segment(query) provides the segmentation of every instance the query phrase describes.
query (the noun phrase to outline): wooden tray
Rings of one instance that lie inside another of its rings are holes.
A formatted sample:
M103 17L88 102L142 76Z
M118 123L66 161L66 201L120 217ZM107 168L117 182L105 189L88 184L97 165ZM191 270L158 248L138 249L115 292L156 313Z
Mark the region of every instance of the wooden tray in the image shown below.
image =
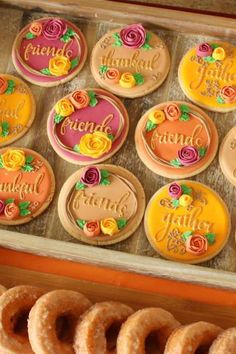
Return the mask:
M76 88L92 87L97 85L90 74L89 65L89 60L78 77L62 86L48 89L30 85L37 101L37 113L35 121L29 132L19 141L17 145L29 147L37 151L49 160L55 171L57 184L56 196L50 208L44 214L25 226L6 228L0 230L0 245L4 247L85 263L96 264L143 274L195 283L232 289L236 289L236 249L234 240L236 213L235 203L236 197L235 189L229 184L221 173L217 157L207 170L199 175L195 179L209 185L221 195L228 205L232 216L232 233L225 249L214 259L204 264L204 267L184 265L162 260L149 245L142 225L132 237L127 240L115 245L99 249L95 247L82 245L65 232L59 221L57 213L57 201L60 188L64 182L78 167L64 161L54 153L49 143L46 132L46 124L48 113L55 102L60 98ZM172 57L171 69L168 78L160 88L146 97L133 100L127 99L123 100L129 112L131 125L128 140L121 150L108 162L127 168L136 175L144 186L147 200L168 180L157 176L147 169L139 159L136 153L134 143L134 131L138 120L145 111L155 104L172 99L184 100L186 99L178 84L177 75L178 64L181 58L188 48L200 42L212 40L212 36L234 42L236 37L236 25L235 20L199 14L192 14L179 11L168 10L101 0L92 1L82 0L59 0L55 2L48 0L38 0L36 9L34 0L18 0L6 1L0 0L1 27L0 36L0 49L1 55L0 72L6 72L15 73L11 58L11 50L14 39L20 28L34 19L47 15L59 14L77 24L83 32L89 44L89 54L98 39L110 29L121 26L127 23L141 22L147 27L158 34L167 44ZM221 140L227 132L236 122L236 113L221 114L209 113L216 124ZM9 8L12 4L16 8Z

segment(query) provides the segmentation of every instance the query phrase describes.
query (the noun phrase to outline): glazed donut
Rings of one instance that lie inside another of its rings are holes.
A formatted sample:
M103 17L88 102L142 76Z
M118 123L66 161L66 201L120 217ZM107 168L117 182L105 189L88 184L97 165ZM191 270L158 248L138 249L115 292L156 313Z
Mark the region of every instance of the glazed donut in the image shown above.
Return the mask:
M32 307L40 296L44 294L44 290L36 287L30 286L18 286L10 289L6 291L1 295L0 300L0 353L9 354L33 354L28 338L27 327L27 321L29 312Z
M128 306L118 302L108 301L110 302L104 302L98 303L93 306L83 315L82 320L77 327L74 348L76 354L107 354L116 353L116 341L117 333L121 325L134 311Z
M225 354L223 353L231 354L235 354L236 352L236 328L229 328L221 333L214 341L210 348L209 353L210 354Z
M76 325L80 318L81 314L85 312L91 305L91 302L83 295L77 292L69 290L54 290L42 296L36 303L30 311L28 325L29 338L33 351L37 354L74 354L73 345L75 330Z
M182 326L175 330L169 338L167 342L166 347L164 354L193 354L199 352L208 353L209 348L216 337L222 332L221 328L213 324L201 321L195 323L184 326Z
M4 292L8 291L7 290L4 286L0 285L0 297Z
M118 336L117 345L117 354L144 354L149 351L157 352L163 353L165 345L167 339L174 329L180 326L180 323L168 312L160 308L147 308L138 311L133 314L127 320L122 326L120 332Z

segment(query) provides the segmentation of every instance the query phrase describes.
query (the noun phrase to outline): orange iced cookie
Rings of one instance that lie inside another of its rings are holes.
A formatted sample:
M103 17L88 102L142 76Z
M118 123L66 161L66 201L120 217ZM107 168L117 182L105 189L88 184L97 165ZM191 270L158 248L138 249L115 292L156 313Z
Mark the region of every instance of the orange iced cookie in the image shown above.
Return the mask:
M34 119L35 115L35 103L34 98L28 86L20 79L14 76L7 74L0 74L0 147L7 145L13 142L21 137L27 132L31 125Z
M229 180L229 182L236 186L236 163L235 159L236 147L236 127L235 125L228 133L225 137L221 145L219 153L219 161L222 171L227 179Z
M212 42L208 43L202 43L191 49L185 54L180 63L178 75L179 75L179 83L186 96L195 103L205 108L213 111L224 112L233 111L236 107L236 47L229 43L223 42Z
M166 185L157 191L151 199L147 207L145 214L145 230L149 241L155 250L164 257L173 260L188 263L199 263L207 260L215 256L220 252L227 242L231 226L229 213L225 204L218 194L205 185L198 182L183 180L178 182L174 182Z
M213 122L207 114L197 107L189 103L177 101L172 101L159 104L153 107L144 114L138 123L135 134L135 142L137 151L139 156L145 165L154 172L159 175L174 179L183 178L195 175L207 168L214 158L217 151L218 143L218 134L215 126Z

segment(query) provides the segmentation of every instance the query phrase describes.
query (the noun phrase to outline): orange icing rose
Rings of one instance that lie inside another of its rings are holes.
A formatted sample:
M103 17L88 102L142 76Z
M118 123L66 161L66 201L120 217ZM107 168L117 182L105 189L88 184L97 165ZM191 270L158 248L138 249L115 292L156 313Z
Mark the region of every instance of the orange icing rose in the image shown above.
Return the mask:
M6 79L2 77L0 77L0 94L2 94L6 91L8 87L8 83Z
M60 116L66 117L70 115L74 112L74 107L71 102L70 100L65 98L66 99L61 99L61 100L57 102L54 108L57 114L62 115Z
M72 93L70 97L70 100L75 108L78 109L84 108L88 106L90 101L89 95L88 95L87 91L83 90L77 90Z
M195 234L187 238L185 245L186 247L186 251L190 253L195 255L199 255L199 256L203 254L207 251L208 247L208 242L206 238L206 237L203 236L198 234Z
M122 74L120 79L119 82L120 86L124 88L131 88L135 86L136 84L135 78L134 77L132 73L128 72Z
M215 48L212 54L212 57L216 60L224 60L226 55L225 54L225 50L221 47L217 47L219 48Z
M99 235L100 233L100 226L98 221L90 221L88 222L84 225L84 226L83 230L86 236L90 237L94 237Z
M54 56L56 57L52 57L49 61L49 69L50 73L54 76L60 76L67 75L71 67L71 63L69 59L65 56Z
M110 82L114 84L119 82L120 78L120 73L118 69L114 68L111 68L107 70L105 74L105 80Z
M6 217L6 218L11 220L15 219L20 215L20 211L18 206L13 202L11 203L6 204L4 211L4 213Z
M112 146L112 142L109 138L106 133L97 131L93 132L95 133L90 134L86 134L81 138L79 146L79 151L82 155L87 156L93 158L98 158L104 154L109 152Z
M149 113L148 118L152 123L157 124L161 124L165 119L165 115L163 111L159 110L154 110Z
M116 221L115 219L111 217L112 218L105 218L102 220L101 221L101 229L103 233L111 236L118 232L119 232L118 226Z
M39 22L36 21L32 23L29 30L33 35L37 36L37 37L41 35L42 31L42 24Z
M25 152L21 150L11 149L9 149L1 155L1 157L3 168L4 168L9 171L17 171L21 169L25 164Z
M232 86L225 86L221 89L220 94L220 96L223 98L226 103L232 103L236 102L236 88Z
M179 119L181 115L181 112L179 108L176 104L172 103L168 105L164 108L164 110L165 114L167 119L171 121L174 121Z

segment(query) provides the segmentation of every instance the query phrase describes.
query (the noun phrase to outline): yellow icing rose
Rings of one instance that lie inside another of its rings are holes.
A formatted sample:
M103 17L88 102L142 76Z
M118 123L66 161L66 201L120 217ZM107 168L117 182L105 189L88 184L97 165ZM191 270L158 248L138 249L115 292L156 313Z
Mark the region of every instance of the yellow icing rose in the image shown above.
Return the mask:
M212 54L212 57L216 60L224 60L226 55L225 56L225 51L222 47L219 47L215 48Z
M69 59L65 56L54 56L56 57L52 57L49 61L49 69L50 73L54 76L60 76L67 75L71 67L71 63Z
M25 159L25 152L21 150L9 149L1 155L1 159L3 167L4 168L9 171L17 171L21 169L25 164L26 160Z
M93 158L98 158L109 151L111 149L112 145L112 140L108 137L106 133L97 131L91 134L86 134L81 138L79 146L79 151L82 155L87 156Z
M193 199L190 195L184 194L182 194L179 199L179 205L185 207L189 206L193 201Z
M165 119L165 115L163 111L159 110L154 110L149 113L148 118L152 123L157 124L161 124Z
M133 74L129 72L126 72L122 74L120 79L119 82L120 86L124 88L131 88L135 86L136 84L135 78L134 78Z
M113 235L118 232L119 232L118 226L116 220L114 218L110 217L111 218L105 218L101 220L100 224L101 230L103 233L104 234L112 236Z
M70 100L65 98L66 99L61 99L61 100L57 102L54 108L55 108L56 113L64 117L66 117L70 115L74 112L74 107L71 102Z

